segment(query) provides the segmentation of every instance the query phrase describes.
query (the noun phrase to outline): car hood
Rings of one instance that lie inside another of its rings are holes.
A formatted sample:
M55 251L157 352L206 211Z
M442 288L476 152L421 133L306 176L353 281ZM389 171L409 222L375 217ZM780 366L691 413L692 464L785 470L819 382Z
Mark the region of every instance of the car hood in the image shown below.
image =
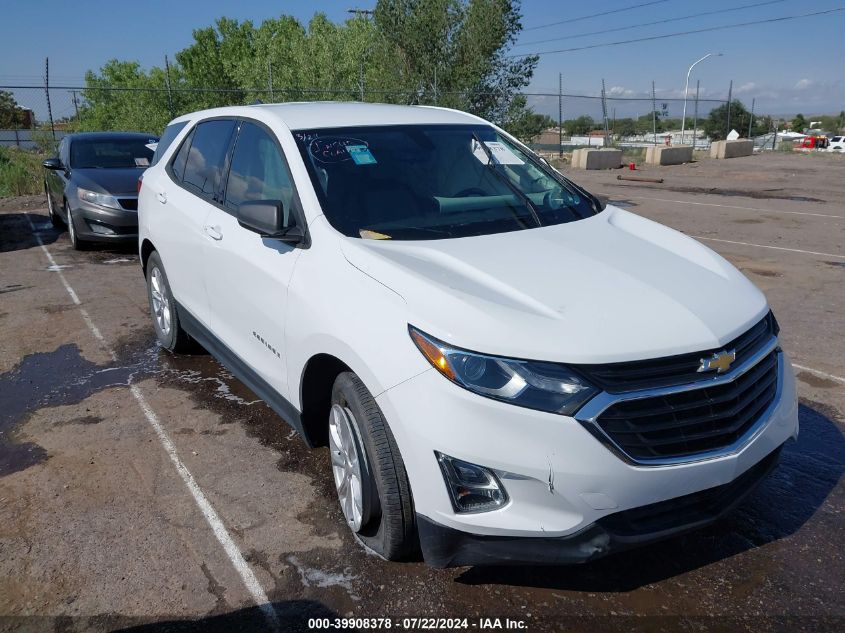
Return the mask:
M430 241L395 242L346 238L341 248L350 264L403 296L408 306L410 324L458 347L505 356L574 363L591 363L646 359L719 347L749 328L768 311L766 300L760 291L727 261L698 242L678 232L610 205L603 213L584 220L561 225L486 236Z
M79 187L100 193L105 193L113 195L137 195L137 182L144 170L138 168L114 169L79 168L72 170L71 180Z

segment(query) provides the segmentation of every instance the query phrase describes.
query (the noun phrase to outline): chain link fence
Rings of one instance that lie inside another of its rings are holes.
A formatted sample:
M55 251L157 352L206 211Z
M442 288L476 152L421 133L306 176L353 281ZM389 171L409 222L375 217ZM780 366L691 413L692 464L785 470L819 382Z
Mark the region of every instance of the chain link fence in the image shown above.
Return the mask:
M170 119L185 113L206 108L264 102L331 100L380 102L453 106L486 96L443 92L425 96L407 91L367 91L361 86L341 89L298 88L282 89L278 87L252 90L199 88L159 89L107 86L58 86L49 88L29 86L0 86L0 91L12 92L21 112L16 116L2 119L12 125L0 126L0 145L47 151L66 134L78 131L123 130L159 134ZM713 109L726 105L728 100L697 98L692 90L685 106L683 99L655 96L587 95L529 91L522 93L527 105L536 113L549 115L548 127L530 140L535 149L545 152L556 152L582 146L601 146L607 144L638 146L659 143L692 143L696 138L696 147L705 148L708 143L703 132L703 123ZM724 121L725 133L734 127L743 136L749 136L750 121L729 121L729 108ZM681 121L686 108L685 137L680 137Z

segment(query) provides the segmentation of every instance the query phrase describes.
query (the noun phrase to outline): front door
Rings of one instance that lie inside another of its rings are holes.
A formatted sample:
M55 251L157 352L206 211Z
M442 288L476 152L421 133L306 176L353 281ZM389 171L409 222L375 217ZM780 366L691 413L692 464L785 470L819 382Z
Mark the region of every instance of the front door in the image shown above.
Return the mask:
M272 132L258 123L243 121L240 126L231 161L223 208L213 207L206 220L207 244L205 262L207 287L212 316L212 329L225 345L279 393L289 399L284 342L284 330L288 287L297 259L303 251L295 246L261 236L240 226L236 218L238 206L243 202L259 200L281 200L286 218L294 217L294 207L299 204L293 188L290 174L281 149Z

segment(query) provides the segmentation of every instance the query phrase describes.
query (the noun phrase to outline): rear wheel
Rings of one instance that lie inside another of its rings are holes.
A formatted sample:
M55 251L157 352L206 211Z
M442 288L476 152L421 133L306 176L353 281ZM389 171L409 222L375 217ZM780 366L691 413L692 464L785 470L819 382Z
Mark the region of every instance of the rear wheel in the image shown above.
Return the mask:
M175 353L189 352L193 347L193 341L181 325L176 307L162 262L157 252L153 252L149 257L146 268L147 287L150 309L157 337L162 346Z
M336 378L332 392L332 405L329 416L329 444L334 479L342 511L349 527L365 545L388 560L397 560L406 558L417 550L416 524L410 486L404 464L394 437L380 409L369 391L354 373L344 372Z

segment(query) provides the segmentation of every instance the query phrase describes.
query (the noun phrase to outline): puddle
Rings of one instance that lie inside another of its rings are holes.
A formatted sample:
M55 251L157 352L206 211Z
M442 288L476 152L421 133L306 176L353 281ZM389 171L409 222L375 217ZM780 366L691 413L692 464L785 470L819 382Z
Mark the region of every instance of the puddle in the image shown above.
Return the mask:
M32 288L32 286L24 286L20 284L10 284L0 289L0 294L5 294L15 292Z
M818 388L827 389L832 389L841 387L841 384L833 380L828 379L806 371L799 371L796 375L797 378L808 385Z
M712 187L675 186L667 185L653 185L646 183L636 183L632 185L620 185L613 183L617 186L632 186L673 192L712 195L727 197L745 197L755 199L774 199L801 202L823 203L824 200L812 197L791 195L788 190L782 189L748 190L724 189Z
M336 586L342 587L353 601L359 601L361 598L353 592L352 582L358 578L358 575L352 574L349 568L345 568L341 573L328 572L318 569L306 567L294 556L288 556L287 561L294 566L299 574L303 586L325 588Z
M824 262L825 264L832 267L836 267L845 268L845 262L825 261Z
M741 270L752 273L759 276L773 278L779 278L783 276L783 274L779 272L767 269L759 268L746 267Z
M625 209L625 208L629 208L638 206L638 204L630 200L624 199L614 199L607 201L614 206Z

